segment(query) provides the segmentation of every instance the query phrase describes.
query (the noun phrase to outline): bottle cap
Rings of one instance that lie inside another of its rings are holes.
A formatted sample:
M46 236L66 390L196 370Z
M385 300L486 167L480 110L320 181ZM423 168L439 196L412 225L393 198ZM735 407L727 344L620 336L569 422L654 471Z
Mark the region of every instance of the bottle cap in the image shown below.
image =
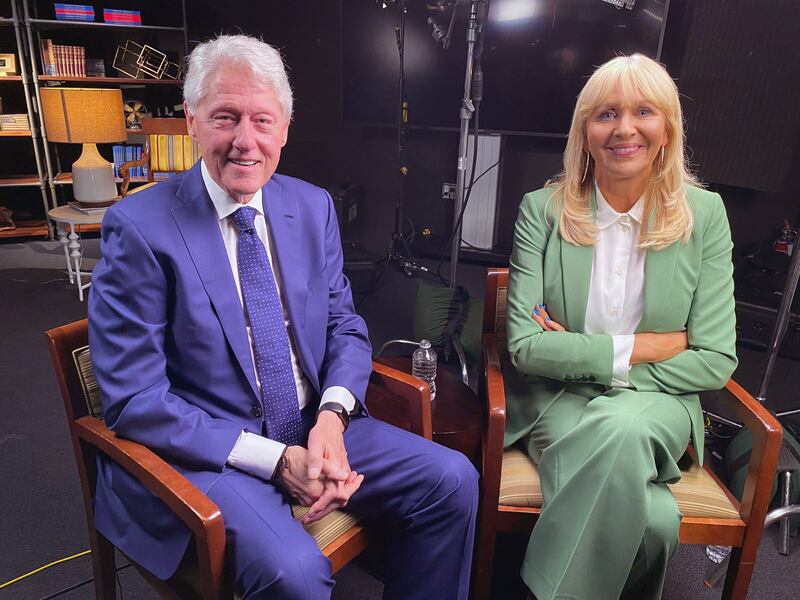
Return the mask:
M428 339L424 339L419 342L419 346L422 348L426 349L431 347L431 343Z

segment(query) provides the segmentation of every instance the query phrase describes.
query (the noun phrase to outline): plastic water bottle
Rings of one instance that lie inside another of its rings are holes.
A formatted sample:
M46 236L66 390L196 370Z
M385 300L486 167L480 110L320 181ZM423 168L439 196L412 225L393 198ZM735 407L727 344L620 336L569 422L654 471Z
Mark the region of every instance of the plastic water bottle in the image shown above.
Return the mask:
M706 554L709 559L713 562L717 564L721 564L730 553L732 548L728 546L712 545L707 545L706 548Z
M429 384L431 401L434 399L436 392L436 383L435 383L437 367L437 355L435 351L431 346L431 341L423 339L419 344L419 348L415 350L412 356L412 375L424 380Z

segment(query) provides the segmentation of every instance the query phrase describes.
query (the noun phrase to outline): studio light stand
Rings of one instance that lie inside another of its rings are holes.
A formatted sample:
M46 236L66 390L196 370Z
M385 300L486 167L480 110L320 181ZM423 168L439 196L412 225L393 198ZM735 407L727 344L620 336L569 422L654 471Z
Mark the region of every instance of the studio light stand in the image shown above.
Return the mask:
M457 171L453 220L453 230L450 261L450 288L456 288L458 258L461 244L462 222L464 208L469 128L470 122L476 109L475 101L482 96L482 72L480 64L480 50L476 55L476 48L481 42L488 5L488 0L471 0L470 5L470 12L467 31L467 56L464 86L464 94L460 111L459 148L457 162Z
M396 38L399 57L399 80L397 126L397 175L394 214L394 229L386 258L387 269L390 265L404 273L409 278L418 273L429 273L428 268L412 259L403 233L404 225L404 202L405 180L408 170L405 160L405 150L404 146L408 117L408 100L406 96L406 86L404 68L406 5L405 0L399 0L400 19L399 26L395 27ZM385 8L390 3L382 3Z

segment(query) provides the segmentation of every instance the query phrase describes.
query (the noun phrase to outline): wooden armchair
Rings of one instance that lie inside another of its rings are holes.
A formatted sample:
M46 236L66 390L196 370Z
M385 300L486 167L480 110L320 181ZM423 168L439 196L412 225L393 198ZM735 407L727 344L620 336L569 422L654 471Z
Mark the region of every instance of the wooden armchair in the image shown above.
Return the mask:
M55 372L63 399L80 477L92 553L96 597L100 600L116 599L114 547L94 526L93 499L97 477L96 454L101 452L122 466L160 498L193 531L195 543L194 552L189 552L175 575L169 581L161 581L134 563L137 568L163 598L201 598L208 600L233 597L230 586L224 575L225 534L223 516L212 501L155 453L135 442L119 438L102 422L102 409L88 349L87 319L46 331ZM429 439L432 435L430 394L427 383L383 365L373 362L373 371L368 387L366 402L372 415ZM367 548L370 526L344 511L335 511L307 528L331 563L334 573ZM295 518L301 518L307 509L298 506L293 509Z
M681 481L670 487L684 516L680 528L680 542L686 544L715 544L733 547L722 599L745 600L749 586L769 504L773 479L782 437L781 426L773 416L732 379L719 398L754 434L754 443L741 504L710 470L695 463L684 471ZM489 269L487 276L483 329L483 368L481 385L484 395L488 417L483 439L482 458L483 464L473 590L473 598L483 600L489 597L497 532L530 533L541 511L542 497L537 467L525 453L516 448L503 449L505 422L505 393L499 353L506 352L506 303L509 269Z
M200 150L198 144L189 136L185 119L175 118L143 118L140 133L146 136L142 157L138 160L125 162L120 167L120 175L123 180L120 186L120 193L123 198L128 194L131 181L130 170L135 167L147 167L147 181L151 184L155 182L155 173L163 172L172 173L185 171L191 168L200 156Z

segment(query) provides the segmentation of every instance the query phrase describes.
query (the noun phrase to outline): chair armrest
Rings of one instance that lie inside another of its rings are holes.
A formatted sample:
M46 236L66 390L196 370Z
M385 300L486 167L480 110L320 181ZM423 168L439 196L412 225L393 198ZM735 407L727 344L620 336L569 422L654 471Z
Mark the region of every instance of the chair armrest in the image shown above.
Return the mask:
M430 391L427 383L409 374L374 361L372 365L373 369L367 391L366 404L371 415L386 422L431 440L432 436L432 423Z
M138 160L128 161L121 164L119 168L120 175L123 180L120 186L120 194L123 198L127 194L130 183L130 169L134 167L140 167L148 165L150 158L150 153L149 148L143 151L142 158Z
M190 529L195 536L200 574L203 579L203 590L208 590L212 597L216 597L222 585L225 544L225 533L223 517L217 506L186 478L156 454L139 443L117 437L102 421L90 416L85 416L73 422L73 431L80 440L106 455L136 478L149 490L158 496Z
M504 446L504 437L506 421L506 401L498 348L495 334L487 333L483 337L483 388L487 414L487 426L483 441L483 469L484 495L491 506L496 506L499 496L500 479Z
M740 510L742 520L750 525L763 526L771 497L772 485L775 476L778 458L782 441L782 427L773 415L735 381L729 380L725 387L728 394L720 394L719 401L734 412L736 416L753 434L753 444Z

